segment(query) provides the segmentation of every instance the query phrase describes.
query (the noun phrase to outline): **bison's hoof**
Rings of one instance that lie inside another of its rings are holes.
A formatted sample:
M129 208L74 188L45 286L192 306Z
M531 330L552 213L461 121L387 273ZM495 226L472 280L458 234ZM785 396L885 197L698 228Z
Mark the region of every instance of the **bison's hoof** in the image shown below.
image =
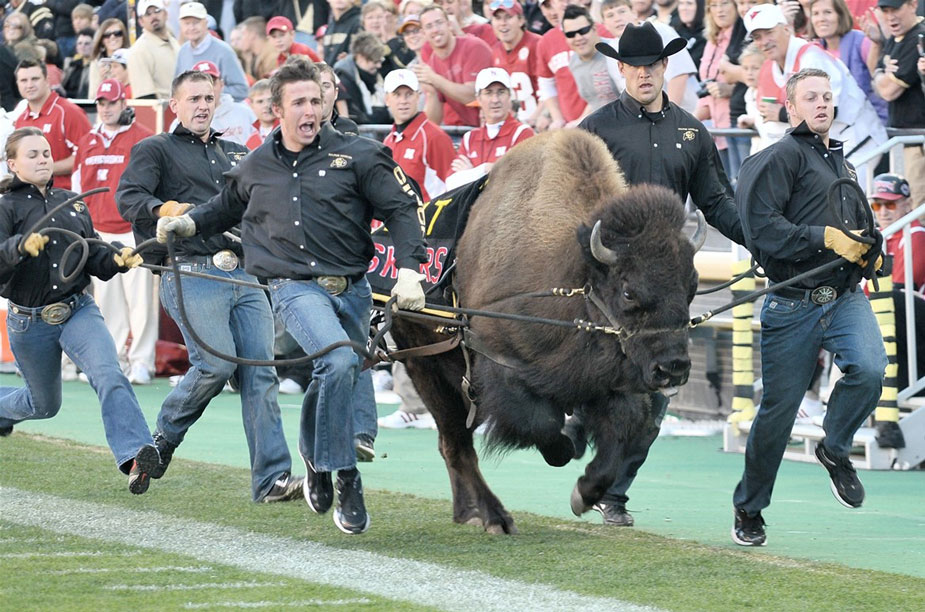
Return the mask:
M577 482L571 494L570 501L571 510L576 516L580 516L592 508L591 506L586 504L579 490Z

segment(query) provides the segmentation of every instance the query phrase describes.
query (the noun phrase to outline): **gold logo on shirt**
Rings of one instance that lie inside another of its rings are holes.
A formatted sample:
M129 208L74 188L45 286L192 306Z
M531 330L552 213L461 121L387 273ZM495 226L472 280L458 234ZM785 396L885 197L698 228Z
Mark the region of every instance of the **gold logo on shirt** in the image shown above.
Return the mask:
M86 207L85 203L81 201L78 201L73 204L73 208L78 212L83 212L86 208Z
M693 129L689 129L685 131L684 132L682 138L685 141L692 141L696 137L696 133Z
M342 157L337 157L331 162L330 167L339 169L347 167L347 160Z

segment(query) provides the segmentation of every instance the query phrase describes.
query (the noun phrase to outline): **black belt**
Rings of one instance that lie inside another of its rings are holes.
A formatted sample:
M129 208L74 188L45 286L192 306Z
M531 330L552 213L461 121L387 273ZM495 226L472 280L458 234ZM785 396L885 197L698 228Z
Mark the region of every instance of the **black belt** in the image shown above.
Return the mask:
M10 301L9 304L9 311L22 316L26 316L34 320L42 320L51 325L57 325L66 322L70 317L72 312L77 306L78 301L87 291L81 291L57 302L37 307L27 307L18 305Z
M168 257L166 261L166 266L171 266L174 260L179 264L191 264L199 266L206 269L215 268L228 272L232 271L243 265L243 258L229 249L224 249L210 255L177 255L173 261Z
M818 305L829 303L834 301L840 296L850 291L851 288L822 285L811 289L805 289L793 287L772 288L772 293L788 299L808 300Z

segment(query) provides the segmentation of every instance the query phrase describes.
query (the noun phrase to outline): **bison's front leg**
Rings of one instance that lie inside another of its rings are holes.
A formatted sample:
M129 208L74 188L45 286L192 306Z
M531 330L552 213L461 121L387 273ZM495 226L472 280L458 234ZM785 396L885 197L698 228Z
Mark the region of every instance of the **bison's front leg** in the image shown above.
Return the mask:
M595 441L596 455L586 467L584 475L578 479L570 499L571 509L575 515L580 516L600 500L616 479L626 473L625 468L630 468L627 455L637 446L635 442L645 439L647 447L658 433L658 414L662 408L661 402L653 402L652 396L643 394L617 394L600 403L584 405L578 415Z

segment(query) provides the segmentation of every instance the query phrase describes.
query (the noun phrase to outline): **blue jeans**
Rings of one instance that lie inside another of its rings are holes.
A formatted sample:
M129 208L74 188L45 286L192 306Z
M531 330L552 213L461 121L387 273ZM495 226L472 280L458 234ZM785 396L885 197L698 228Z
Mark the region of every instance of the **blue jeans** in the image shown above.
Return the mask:
M622 450L622 460L615 481L601 499L601 503L612 504L617 503L625 505L629 499L627 493L635 478L639 469L646 460L650 448L658 436L661 423L666 413L670 398L659 392L654 392L649 395L653 404L647 417L648 421L645 428L639 436L627 441Z
M107 440L118 466L125 471L141 447L153 443L148 427L131 385L121 370L115 345L96 304L91 296L85 294L79 297L70 318L61 325L48 325L37 315L16 314L10 309L7 318L10 345L25 383L24 387L0 387L0 427L8 427L25 420L52 418L58 413L62 403L61 382L61 355L63 350L87 376L100 401L102 420Z
M361 358L349 347L340 347L314 360L312 380L303 400L299 446L302 456L311 461L315 470L325 472L354 468L356 464L354 445L354 427L356 392L362 364ZM270 279L269 287L275 313L307 354L312 354L338 341L351 340L365 345L368 338L370 309L372 304L371 289L364 277L356 282L350 282L346 290L337 296L331 295L313 281ZM371 411L375 410L374 397L370 399L371 381L368 390L364 384L361 388Z
M844 374L831 393L823 425L826 449L836 456L848 457L854 434L874 409L879 398L887 360L881 334L867 297L859 290L841 295L834 301L820 306L812 303L807 295L800 299L792 299L770 294L762 307L761 357L764 389L760 407L752 424L747 443L744 473L734 492L734 505L752 516L769 505L776 476L803 396L810 383L820 348L833 352L835 362Z
M190 369L164 401L157 419L157 428L169 442L179 445L187 431L199 418L212 398L219 394L236 369L240 388L243 423L250 456L253 499L258 500L265 496L279 477L291 471L291 459L283 431L278 400L278 380L273 366L236 366L209 353L195 343L186 325L180 318L173 272L166 272L161 279L161 300L168 314L177 322L189 352ZM223 353L251 359L269 360L273 358L273 318L266 296L262 290L183 275L182 285L186 314L193 329L205 343ZM240 268L228 273L208 265L183 263L192 270L218 277L256 282L255 278Z

